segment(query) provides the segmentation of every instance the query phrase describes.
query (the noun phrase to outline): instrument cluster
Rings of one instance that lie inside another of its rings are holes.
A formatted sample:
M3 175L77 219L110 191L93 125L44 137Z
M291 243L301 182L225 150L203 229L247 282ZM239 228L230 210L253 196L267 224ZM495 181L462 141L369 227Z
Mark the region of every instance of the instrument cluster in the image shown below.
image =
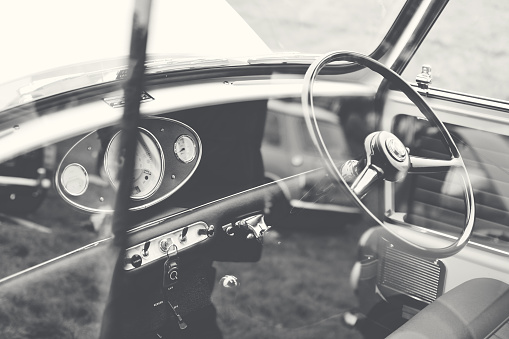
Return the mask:
M200 162L202 151L200 138L192 128L178 121L160 117L143 118L139 123L132 186L130 193L131 210L143 209L153 205L167 198L182 186L192 175ZM73 146L62 159L57 170L55 183L58 191L65 201L78 208L90 212L112 212L115 198L119 183L119 173L124 164L124 157L121 147L122 131L117 127L110 127L87 134Z

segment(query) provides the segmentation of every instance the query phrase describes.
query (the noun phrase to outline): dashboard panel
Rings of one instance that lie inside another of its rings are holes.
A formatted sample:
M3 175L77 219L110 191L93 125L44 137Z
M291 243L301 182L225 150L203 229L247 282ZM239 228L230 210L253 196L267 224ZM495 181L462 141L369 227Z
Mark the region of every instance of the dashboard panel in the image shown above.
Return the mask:
M160 117L148 117L140 120L136 152L134 173L132 190L130 196L130 210L138 210L147 208L169 197L188 181L197 168L202 156L202 144L199 136L192 128L185 124L172 119ZM113 212L115 195L118 184L118 175L123 165L123 158L120 147L120 141L122 134L119 127L108 127L88 134L75 144L62 159L57 169L55 182L58 191L62 198L75 207L88 212Z

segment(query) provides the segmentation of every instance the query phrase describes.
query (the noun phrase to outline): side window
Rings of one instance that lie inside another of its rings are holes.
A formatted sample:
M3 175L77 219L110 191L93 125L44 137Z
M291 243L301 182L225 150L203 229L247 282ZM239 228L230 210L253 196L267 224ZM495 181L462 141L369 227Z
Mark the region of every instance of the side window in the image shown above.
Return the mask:
M509 34L509 2L505 1L491 0L480 1L474 0L450 1L444 11L431 30L403 74L404 78L410 82L415 82L415 77L420 71L422 65L427 64L432 67L432 87L445 89L504 100L509 100L509 88L507 79L509 75Z

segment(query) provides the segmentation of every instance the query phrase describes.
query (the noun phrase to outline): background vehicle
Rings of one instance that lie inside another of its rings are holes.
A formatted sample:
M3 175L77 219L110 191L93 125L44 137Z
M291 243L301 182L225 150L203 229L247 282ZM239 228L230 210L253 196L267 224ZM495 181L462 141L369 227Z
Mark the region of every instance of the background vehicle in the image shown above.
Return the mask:
M7 338L260 338L415 337L506 337L508 313L507 190L506 150L509 106L507 101L430 88L426 82L411 86L399 77L425 39L449 8L446 0L355 3L280 2L276 6L243 1L231 4L209 0L200 2L154 2L149 19L149 1L136 1L133 8L117 4L13 3L19 9L6 11L0 22L7 23L2 45L20 47L2 63L0 95L0 164L51 146L57 151L53 185L37 211L17 217L36 227L20 227L9 219L0 223L0 333ZM289 170L280 181L266 183L262 161L263 141L273 100L301 103L311 141L324 161L305 172ZM303 182L320 184L318 194L335 184L348 200L355 200L363 214L354 226L319 215L306 229L282 228L295 218L285 191L302 193ZM323 127L309 109L311 104L337 114L343 134L317 136ZM450 42L440 33L440 53L430 53L442 61ZM460 3L460 17L468 18L482 12ZM346 156L328 156L326 151L340 145ZM484 48L484 58L505 53ZM358 161L355 166L342 167L345 159ZM479 63L459 65L474 72ZM337 48L357 51L321 54ZM411 81L421 71L420 64L412 72ZM444 77L433 67L434 81ZM326 63L316 80L314 71ZM325 222L337 227L319 228Z
M55 154L53 149L39 149L39 150L29 153L5 163L0 166L0 210L5 213L21 214L33 211L39 207L51 185L51 171L55 168L56 164Z
M300 103L288 101L270 100L268 105L262 150L266 178L277 180L324 166L321 158L314 146L307 132L307 127ZM292 190L286 186L283 190L289 203L293 208L342 213L344 218L348 218L348 215L357 215L360 211L344 192L343 192L329 180L321 178L317 181L313 176L302 175L300 187ZM338 160L346 161L349 157L349 145L344 137L344 133L339 121L339 116L322 108L317 108L316 112L319 118L320 129L330 143L330 150Z

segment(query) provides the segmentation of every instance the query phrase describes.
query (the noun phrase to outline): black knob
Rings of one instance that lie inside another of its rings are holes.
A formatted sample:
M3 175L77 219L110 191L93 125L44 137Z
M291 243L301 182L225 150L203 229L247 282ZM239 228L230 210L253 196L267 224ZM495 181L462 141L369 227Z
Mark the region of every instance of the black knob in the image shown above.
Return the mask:
M134 254L131 258L131 264L136 268L140 267L142 263L142 257L140 255L136 254Z

